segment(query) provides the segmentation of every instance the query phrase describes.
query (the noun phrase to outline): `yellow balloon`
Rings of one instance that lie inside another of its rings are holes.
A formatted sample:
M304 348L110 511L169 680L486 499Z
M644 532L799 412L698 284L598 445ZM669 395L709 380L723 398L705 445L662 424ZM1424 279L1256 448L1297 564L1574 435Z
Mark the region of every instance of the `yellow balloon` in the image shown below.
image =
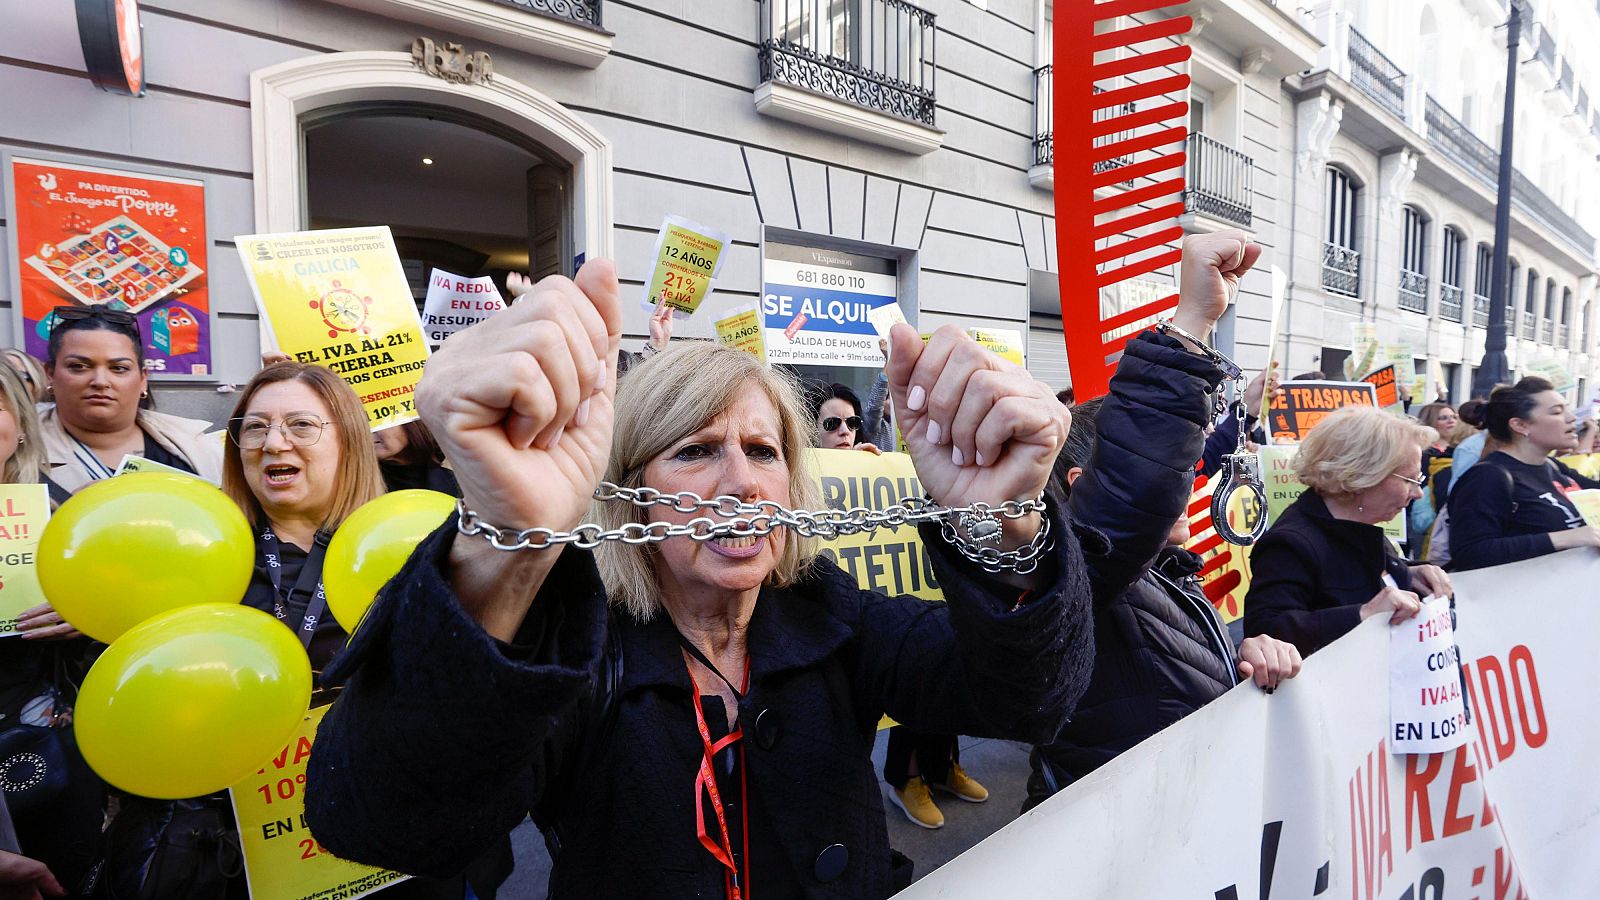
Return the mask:
M253 532L238 506L214 486L200 479L172 473L142 472L123 475L88 485L54 512L42 534L38 550L37 575L45 596L66 621L94 639L108 644L139 623L170 609L204 602L239 603L251 578L255 549Z
M352 634L384 584L397 574L418 544L443 523L455 506L455 498L443 493L426 490L404 490L383 495L365 504L348 517L337 530L329 544L323 570L323 584L329 609L342 627Z
M262 611L236 604L197 604L165 612L129 630L102 654L84 680L75 709L76 739L87 762L108 783L139 796L164 799L198 797L229 787L256 771L287 742L308 710L313 682L309 659L292 630Z

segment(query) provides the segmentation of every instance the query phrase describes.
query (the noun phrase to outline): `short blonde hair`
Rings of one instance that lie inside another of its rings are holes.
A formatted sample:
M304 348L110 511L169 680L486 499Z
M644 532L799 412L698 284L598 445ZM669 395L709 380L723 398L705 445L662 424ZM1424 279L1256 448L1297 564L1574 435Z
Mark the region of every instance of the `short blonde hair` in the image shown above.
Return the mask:
M682 341L634 366L617 384L615 425L605 480L627 488L642 487L645 466L680 440L727 410L740 397L752 390L763 391L778 413L781 449L787 467L791 506L813 509L818 493L808 468L807 453L816 424L807 416L799 385L786 373L769 367L749 353L707 341ZM651 619L660 607L653 548L608 541L596 549L597 562L611 602L642 622ZM799 579L815 555L815 542L791 532L767 584L786 587ZM611 530L629 523L655 521L652 510L617 501L597 502L591 508L592 520Z
M1317 423L1301 444L1293 463L1295 473L1305 485L1325 496L1351 495L1375 486L1387 478L1402 462L1407 450L1425 448L1437 439L1437 432L1410 419L1371 406L1355 406L1339 409Z
M246 414L256 393L270 384L292 381L304 383L322 400L330 412L332 429L337 433L341 446L333 500L319 529L330 534L356 509L386 492L364 408L354 391L344 380L324 367L286 361L272 364L257 373L241 393L229 422L229 443L224 455L222 489L245 513L256 529L267 524L265 512L246 480L234 420Z
M8 484L41 483L46 472L47 460L37 412L30 390L17 371L8 366L0 365L0 405L14 416L19 442L15 452L5 461L3 471L4 482Z

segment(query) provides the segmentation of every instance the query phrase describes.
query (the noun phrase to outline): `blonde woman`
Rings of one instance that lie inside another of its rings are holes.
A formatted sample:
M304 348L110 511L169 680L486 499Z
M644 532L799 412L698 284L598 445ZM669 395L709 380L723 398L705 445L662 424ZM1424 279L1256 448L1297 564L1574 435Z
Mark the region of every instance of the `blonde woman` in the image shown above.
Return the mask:
M1245 635L1267 635L1294 644L1304 657L1327 645L1372 615L1387 615L1392 623L1415 616L1422 597L1451 591L1448 577L1434 565L1410 565L1400 557L1381 527L1422 493L1421 451L1438 438L1437 430L1373 407L1350 407L1338 411L1319 422L1301 445L1294 461L1295 473L1307 488L1252 550L1253 581L1245 603Z
M25 383L33 403L43 402L48 386L48 379L43 364L37 359L17 348L7 348L0 351L0 356L21 378Z

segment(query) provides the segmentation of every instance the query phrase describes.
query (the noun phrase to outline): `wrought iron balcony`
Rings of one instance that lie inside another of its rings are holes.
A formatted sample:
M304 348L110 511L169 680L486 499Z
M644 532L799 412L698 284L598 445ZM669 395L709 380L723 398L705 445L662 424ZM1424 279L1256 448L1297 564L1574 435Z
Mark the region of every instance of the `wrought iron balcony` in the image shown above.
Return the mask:
M1123 117L1137 112L1136 102L1130 101L1120 106L1096 110L1093 116L1093 121L1100 122L1116 117ZM1094 163L1093 170L1096 174L1105 172L1131 164L1133 160L1131 155L1123 155ZM1094 147L1101 147L1135 137L1136 131L1130 128L1095 139L1093 143ZM1095 86L1093 90L1095 94L1105 93L1102 88Z
M1475 294L1473 300L1473 324L1478 327L1487 327L1490 313L1490 298L1481 294Z
M597 29L602 27L602 12L603 0L494 0L501 4L531 11L538 14L588 25Z
M1427 310L1427 296L1430 279L1424 274L1410 270L1402 269L1400 273L1398 301L1399 308L1425 314Z
M1247 228L1252 225L1253 161L1243 153L1203 134L1193 133L1187 137L1184 201L1186 212L1197 213L1226 220Z
M788 84L865 108L906 119L928 127L935 127L935 14L899 0L761 0L760 79Z
M1443 319L1459 323L1463 321L1464 303L1464 290L1459 286L1441 283L1440 290L1440 314Z
M1325 241L1323 247L1322 285L1329 292L1359 299L1360 267L1360 252L1331 242Z
M1034 69L1035 94L1034 115L1033 166L1053 165L1053 65L1046 65Z
M1430 142L1445 156L1462 166L1492 189L1498 181L1498 151L1474 134L1430 95L1425 100L1425 118Z
M1557 346L1564 348L1570 348L1570 329L1568 325L1563 323L1558 326L1557 331Z
M1405 73L1352 26L1349 31L1349 58L1351 66L1351 81L1355 86L1381 106L1400 118L1404 118Z
M1545 319L1542 323L1541 339L1543 343L1549 344L1553 344L1555 328L1555 324L1553 320Z
M1527 340L1535 340L1537 329L1537 318L1534 312L1524 311L1520 333L1520 337Z

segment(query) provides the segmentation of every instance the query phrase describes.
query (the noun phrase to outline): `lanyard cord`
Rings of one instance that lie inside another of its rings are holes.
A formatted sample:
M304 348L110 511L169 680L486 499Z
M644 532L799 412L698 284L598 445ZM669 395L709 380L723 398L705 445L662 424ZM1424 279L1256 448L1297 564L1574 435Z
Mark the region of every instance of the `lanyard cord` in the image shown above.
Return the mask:
M96 481L111 477L116 474L116 470L101 461L93 451L63 426L62 430L75 444L74 456L83 467L88 470L91 480Z
M742 742L742 727L733 729L721 739L713 741L704 715L700 692L691 667L685 662L692 687L692 704L703 750L694 788L697 836L702 845L725 869L725 889L728 900L750 900L749 879L750 871L747 775ZM740 776L740 794L744 872L743 880L733 854L733 846L720 791L715 777L714 760L718 753L737 743L737 765ZM724 681L737 699L742 699L743 691L736 687L691 644L679 634L679 639L686 651ZM708 833L701 792L709 796L720 834L720 843ZM743 683L748 689L750 665L747 655Z
M272 614L281 621L287 622L290 605L296 592L307 594L307 603L300 625L296 630L297 637L308 650L317 625L325 612L327 604L321 576L327 541L323 533L318 532L294 585L285 593L282 583L282 544L269 525L259 535L266 568L274 591Z

